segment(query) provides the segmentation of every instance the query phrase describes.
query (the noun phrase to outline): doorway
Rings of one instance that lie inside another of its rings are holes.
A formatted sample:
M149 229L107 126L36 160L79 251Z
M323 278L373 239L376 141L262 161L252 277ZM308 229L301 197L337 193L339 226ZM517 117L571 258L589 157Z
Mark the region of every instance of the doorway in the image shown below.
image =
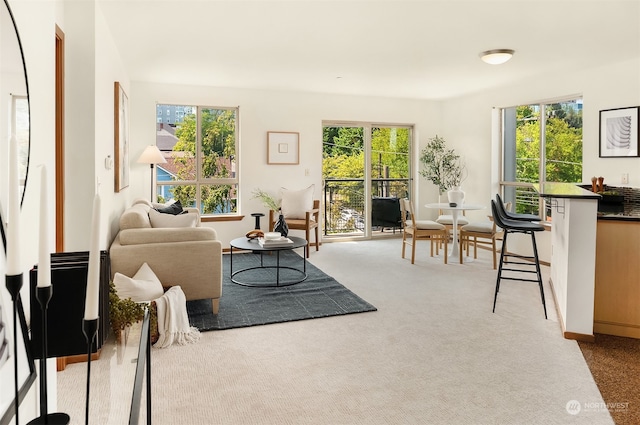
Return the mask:
M324 238L368 238L385 233L392 233L399 229L401 223L396 223L395 207L388 208L388 203L395 204L399 198L406 197L410 190L411 179L410 158L414 126L366 123L323 122L323 166ZM385 213L385 219L381 221L378 213L374 214L381 203L385 204L385 210L390 210L392 217ZM398 205L397 222L400 216Z

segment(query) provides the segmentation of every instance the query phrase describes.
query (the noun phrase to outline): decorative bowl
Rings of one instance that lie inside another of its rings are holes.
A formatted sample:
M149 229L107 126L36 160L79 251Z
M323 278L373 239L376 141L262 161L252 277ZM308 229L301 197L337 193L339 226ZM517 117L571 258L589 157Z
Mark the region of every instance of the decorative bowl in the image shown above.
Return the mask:
M264 235L264 239L267 240L277 240L281 238L281 233L279 232L265 232Z

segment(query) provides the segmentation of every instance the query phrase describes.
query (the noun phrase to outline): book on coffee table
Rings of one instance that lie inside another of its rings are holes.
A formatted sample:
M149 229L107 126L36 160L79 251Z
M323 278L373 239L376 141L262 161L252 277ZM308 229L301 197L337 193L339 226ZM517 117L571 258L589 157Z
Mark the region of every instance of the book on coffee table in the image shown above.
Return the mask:
M278 239L267 240L261 237L262 238L258 238L258 242L260 246L264 248L268 248L270 247L272 248L285 247L289 246L293 244L293 242L290 238L282 237Z

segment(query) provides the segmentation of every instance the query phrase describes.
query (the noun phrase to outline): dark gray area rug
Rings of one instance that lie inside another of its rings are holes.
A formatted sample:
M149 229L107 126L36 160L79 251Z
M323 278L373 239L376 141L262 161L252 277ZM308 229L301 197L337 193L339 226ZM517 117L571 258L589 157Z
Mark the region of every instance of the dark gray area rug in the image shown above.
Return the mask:
M211 300L196 300L187 302L187 309L191 325L203 331L227 329L349 314L373 311L377 309L307 261L306 270L308 277L305 281L292 286L274 287L245 287L231 282L229 274L230 256L226 253L223 257L223 288L218 315L213 315ZM251 253L233 254L233 271L260 265L260 255ZM244 281L255 279L272 279L275 283L275 271L271 269L260 269L242 273L235 277ZM293 251L280 251L280 265L302 268L302 258ZM284 269L281 273L280 280L286 282L299 279L299 273ZM276 255L264 255L263 260L265 265L275 265Z

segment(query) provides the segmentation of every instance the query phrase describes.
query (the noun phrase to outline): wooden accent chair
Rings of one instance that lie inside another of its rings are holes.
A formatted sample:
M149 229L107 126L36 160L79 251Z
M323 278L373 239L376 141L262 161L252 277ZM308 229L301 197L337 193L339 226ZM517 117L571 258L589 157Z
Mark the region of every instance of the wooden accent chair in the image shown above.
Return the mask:
M320 200L313 200L313 208L305 212L305 219L299 219L285 218L289 230L305 230L305 239L307 240L308 244L306 252L308 259L310 252L310 248L313 244L318 252L320 243L319 238L319 226L320 204ZM271 210L269 212L269 231L273 231L276 222L278 218L278 212ZM315 229L315 244L311 243L310 235L312 229Z
M444 242L444 263L447 264L447 247L449 236L447 228L443 225L431 220L416 220L415 217L412 203L407 199L400 199L401 215L403 229L402 258L405 258L405 251L406 245L411 245L412 254L411 255L411 263L414 264L415 260L415 248L417 240L430 240L431 244L430 256L433 256L434 250L434 241L437 255L439 253L439 242Z

